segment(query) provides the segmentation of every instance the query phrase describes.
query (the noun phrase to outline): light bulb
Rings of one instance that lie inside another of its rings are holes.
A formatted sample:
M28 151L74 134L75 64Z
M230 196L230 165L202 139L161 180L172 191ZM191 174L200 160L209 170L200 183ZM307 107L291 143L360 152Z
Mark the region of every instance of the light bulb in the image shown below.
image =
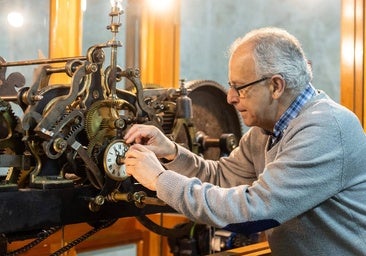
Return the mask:
M10 12L7 17L8 21L9 24L14 27L21 27L23 25L24 21L23 15L21 13L17 12Z
M110 0L111 7L114 8L118 8L120 11L122 8L122 4L123 0Z
M151 9L157 12L162 12L166 11L171 10L172 6L173 6L174 0L148 0L148 3Z

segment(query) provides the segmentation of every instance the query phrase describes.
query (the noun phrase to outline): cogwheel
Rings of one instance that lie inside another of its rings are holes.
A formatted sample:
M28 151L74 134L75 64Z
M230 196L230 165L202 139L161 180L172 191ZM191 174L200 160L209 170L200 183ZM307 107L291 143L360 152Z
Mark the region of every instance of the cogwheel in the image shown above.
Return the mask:
M18 186L19 187L23 188L26 187L27 184L30 176L31 171L29 170L21 170L19 174L17 182Z
M19 119L16 117L9 103L4 101L5 100L0 99L0 141L8 139L12 137L14 129L15 129Z
M8 170L7 175L5 180L9 183L12 184L16 184L21 188L26 187L28 179L29 179L29 174L32 172L29 170L21 170L17 168L13 167L10 167Z
M8 182L12 184L16 184L17 182L20 171L20 170L16 168L10 167L8 170L7 175L5 179Z
M14 113L10 104L0 99L0 150L9 150L14 153L19 154L23 152L24 148L24 144L19 142L23 136L21 131L19 131L19 127L20 121L18 117Z
M89 157L91 157L94 161L98 163L98 159L100 148L102 148L105 142L105 140L110 140L108 139L112 136L108 136L106 130L101 130L101 131L97 133L97 135L92 138L89 142L88 147L87 145L87 150Z
M86 115L86 129L87 135L90 140L96 136L98 132L104 129L109 131L109 136L115 134L114 122L120 118L120 112L118 111L124 110L126 114L130 119L131 115L135 116L136 110L134 106L124 100L120 99L111 100L107 99L107 100L98 101L92 104Z
M163 119L162 127L165 134L171 134L174 126L175 117L176 113L176 104L171 102L164 102L164 106L165 106L164 112L160 113L161 117L162 121Z

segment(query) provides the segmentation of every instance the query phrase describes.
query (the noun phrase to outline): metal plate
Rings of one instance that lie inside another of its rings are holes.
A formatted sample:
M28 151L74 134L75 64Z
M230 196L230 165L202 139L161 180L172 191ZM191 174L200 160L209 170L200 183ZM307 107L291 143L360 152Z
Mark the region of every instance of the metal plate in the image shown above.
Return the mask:
M209 80L195 80L185 83L189 91L188 95L192 100L193 125L196 127L196 131L201 131L211 138L219 139L221 135L225 133L233 133L237 138L239 140L242 134L242 123L241 118L235 108L227 103L226 98L226 91L224 87L216 82ZM203 154L204 158L208 159L217 160L220 156L220 148L208 148Z

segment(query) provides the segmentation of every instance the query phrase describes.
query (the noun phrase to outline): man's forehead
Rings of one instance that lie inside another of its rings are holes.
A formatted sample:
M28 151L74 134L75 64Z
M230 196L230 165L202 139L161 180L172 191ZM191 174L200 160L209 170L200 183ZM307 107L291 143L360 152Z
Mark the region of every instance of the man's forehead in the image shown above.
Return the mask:
M232 55L230 61L230 65L240 65L242 66L253 65L254 63L253 55L251 51L244 49L237 49Z
M253 58L253 45L249 42L244 42L240 44L236 47L236 49L232 52L231 59L231 60L235 59L236 60L243 60L241 61L252 60Z

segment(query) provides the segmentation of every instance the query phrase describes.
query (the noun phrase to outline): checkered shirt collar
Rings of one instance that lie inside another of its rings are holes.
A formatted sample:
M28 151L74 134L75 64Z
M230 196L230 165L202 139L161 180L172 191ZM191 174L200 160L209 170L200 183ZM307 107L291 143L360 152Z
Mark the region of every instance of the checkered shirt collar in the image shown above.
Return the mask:
M313 97L316 93L316 92L313 86L309 83L307 87L304 90L293 102L288 109L284 112L280 118L276 123L274 127L272 136L273 136L275 140L280 138L285 130L289 124L289 122L297 116L307 101Z

